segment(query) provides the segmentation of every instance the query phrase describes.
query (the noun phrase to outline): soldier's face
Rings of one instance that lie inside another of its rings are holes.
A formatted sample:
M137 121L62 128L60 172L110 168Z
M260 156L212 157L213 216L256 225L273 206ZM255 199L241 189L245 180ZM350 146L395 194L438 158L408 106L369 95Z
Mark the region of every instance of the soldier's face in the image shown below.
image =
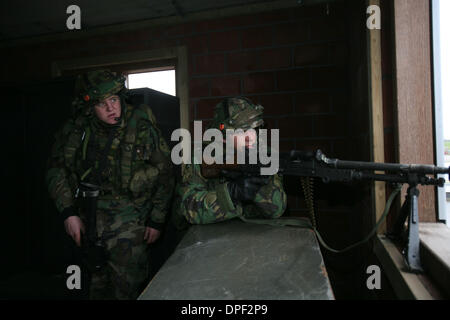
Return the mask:
M94 108L96 116L102 121L108 124L115 124L119 121L116 119L121 117L121 109L120 98L116 95L112 95L95 105Z
M256 147L257 135L255 130L248 130L243 133L238 134L234 134L235 148L238 149L248 148L250 149Z

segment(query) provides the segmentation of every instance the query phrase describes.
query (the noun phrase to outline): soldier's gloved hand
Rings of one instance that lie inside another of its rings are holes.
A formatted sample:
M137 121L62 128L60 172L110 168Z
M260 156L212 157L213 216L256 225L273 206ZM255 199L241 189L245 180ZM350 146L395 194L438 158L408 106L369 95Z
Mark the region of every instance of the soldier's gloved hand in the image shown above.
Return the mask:
M244 203L252 202L256 196L257 192L259 191L261 187L267 184L269 180L269 176L255 176L253 177L242 177L227 183L227 187L233 203L239 202Z

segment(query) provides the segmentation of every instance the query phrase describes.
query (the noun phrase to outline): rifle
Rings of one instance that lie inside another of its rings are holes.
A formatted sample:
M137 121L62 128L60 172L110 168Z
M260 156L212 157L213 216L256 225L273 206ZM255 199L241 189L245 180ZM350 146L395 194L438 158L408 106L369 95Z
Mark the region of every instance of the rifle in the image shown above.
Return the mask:
M82 263L86 266L90 274L100 271L106 264L108 256L104 246L97 234L96 218L97 204L97 200L99 193L100 187L92 184L81 182L79 187L76 193L75 198L82 200L80 207L84 212L87 220L86 223L86 235L82 235L81 242L81 251L80 249Z
M399 238L403 232L405 222L408 217L407 244L403 252L407 264L411 272L423 272L419 252L420 246L419 233L418 198L419 194L418 185L430 185L438 187L444 187L445 179L436 175L441 174L450 174L450 168L431 165L382 163L338 160L340 159L327 158L320 149L314 152L293 150L289 153L280 153L278 174L286 176L298 176L304 178L302 184L308 206L312 214L314 231L315 224L312 206L312 197L310 185L313 178L320 178L324 183L333 182L346 182L366 180L371 181L384 181L399 185L408 184L406 199L402 207L398 218L394 225L393 230L388 236L394 239ZM268 166L259 164L214 164L210 165L202 164L201 173L206 178L213 178L221 176L236 176L236 174L249 176L260 174L262 168ZM386 216L393 198L389 200L382 220ZM381 221L381 218L374 230L375 231ZM321 236L317 233L319 240L321 240Z

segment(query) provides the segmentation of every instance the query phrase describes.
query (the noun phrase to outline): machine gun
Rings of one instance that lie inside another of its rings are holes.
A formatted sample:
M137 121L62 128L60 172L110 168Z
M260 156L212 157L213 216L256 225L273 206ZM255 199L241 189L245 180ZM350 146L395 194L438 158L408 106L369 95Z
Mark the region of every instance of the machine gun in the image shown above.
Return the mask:
M286 176L298 176L304 178L302 184L308 206L312 210L312 199L311 190L308 186L308 179L319 178L325 183L332 182L347 182L364 180L375 181L384 181L399 185L408 184L406 199L401 209L400 215L394 225L393 231L389 236L396 239L402 234L407 217L408 218L407 245L403 253L410 271L415 272L423 271L421 264L419 252L420 247L419 232L418 198L419 194L418 185L430 185L443 188L446 180L436 174L450 174L450 168L430 165L384 163L349 161L327 158L320 149L314 152L294 150L287 154L280 154L280 161L278 174ZM221 175L228 176L232 173L244 175L259 175L262 167L267 166L259 164L216 164L208 165L202 164L201 173L206 178L217 177ZM313 225L315 230L315 221Z

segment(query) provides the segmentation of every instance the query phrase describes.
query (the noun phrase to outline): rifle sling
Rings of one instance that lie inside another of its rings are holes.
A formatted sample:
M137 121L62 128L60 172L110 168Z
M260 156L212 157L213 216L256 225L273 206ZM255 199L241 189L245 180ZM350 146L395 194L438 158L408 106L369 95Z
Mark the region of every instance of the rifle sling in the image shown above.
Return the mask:
M316 228L312 226L308 220L303 220L292 218L280 218L268 220L264 219L248 219L240 215L239 218L243 221L249 223L262 224L274 226L290 226L302 228L306 228L310 229L314 231L316 235L318 240L323 247L328 250L335 253L342 253L352 249L370 240L370 238L374 235L381 224L385 219L390 210L392 203L395 198L399 193L403 185L399 184L394 190L391 194L387 202L383 213L379 220L374 227L370 233L362 240L347 247L343 249L339 250L334 249L327 245Z

